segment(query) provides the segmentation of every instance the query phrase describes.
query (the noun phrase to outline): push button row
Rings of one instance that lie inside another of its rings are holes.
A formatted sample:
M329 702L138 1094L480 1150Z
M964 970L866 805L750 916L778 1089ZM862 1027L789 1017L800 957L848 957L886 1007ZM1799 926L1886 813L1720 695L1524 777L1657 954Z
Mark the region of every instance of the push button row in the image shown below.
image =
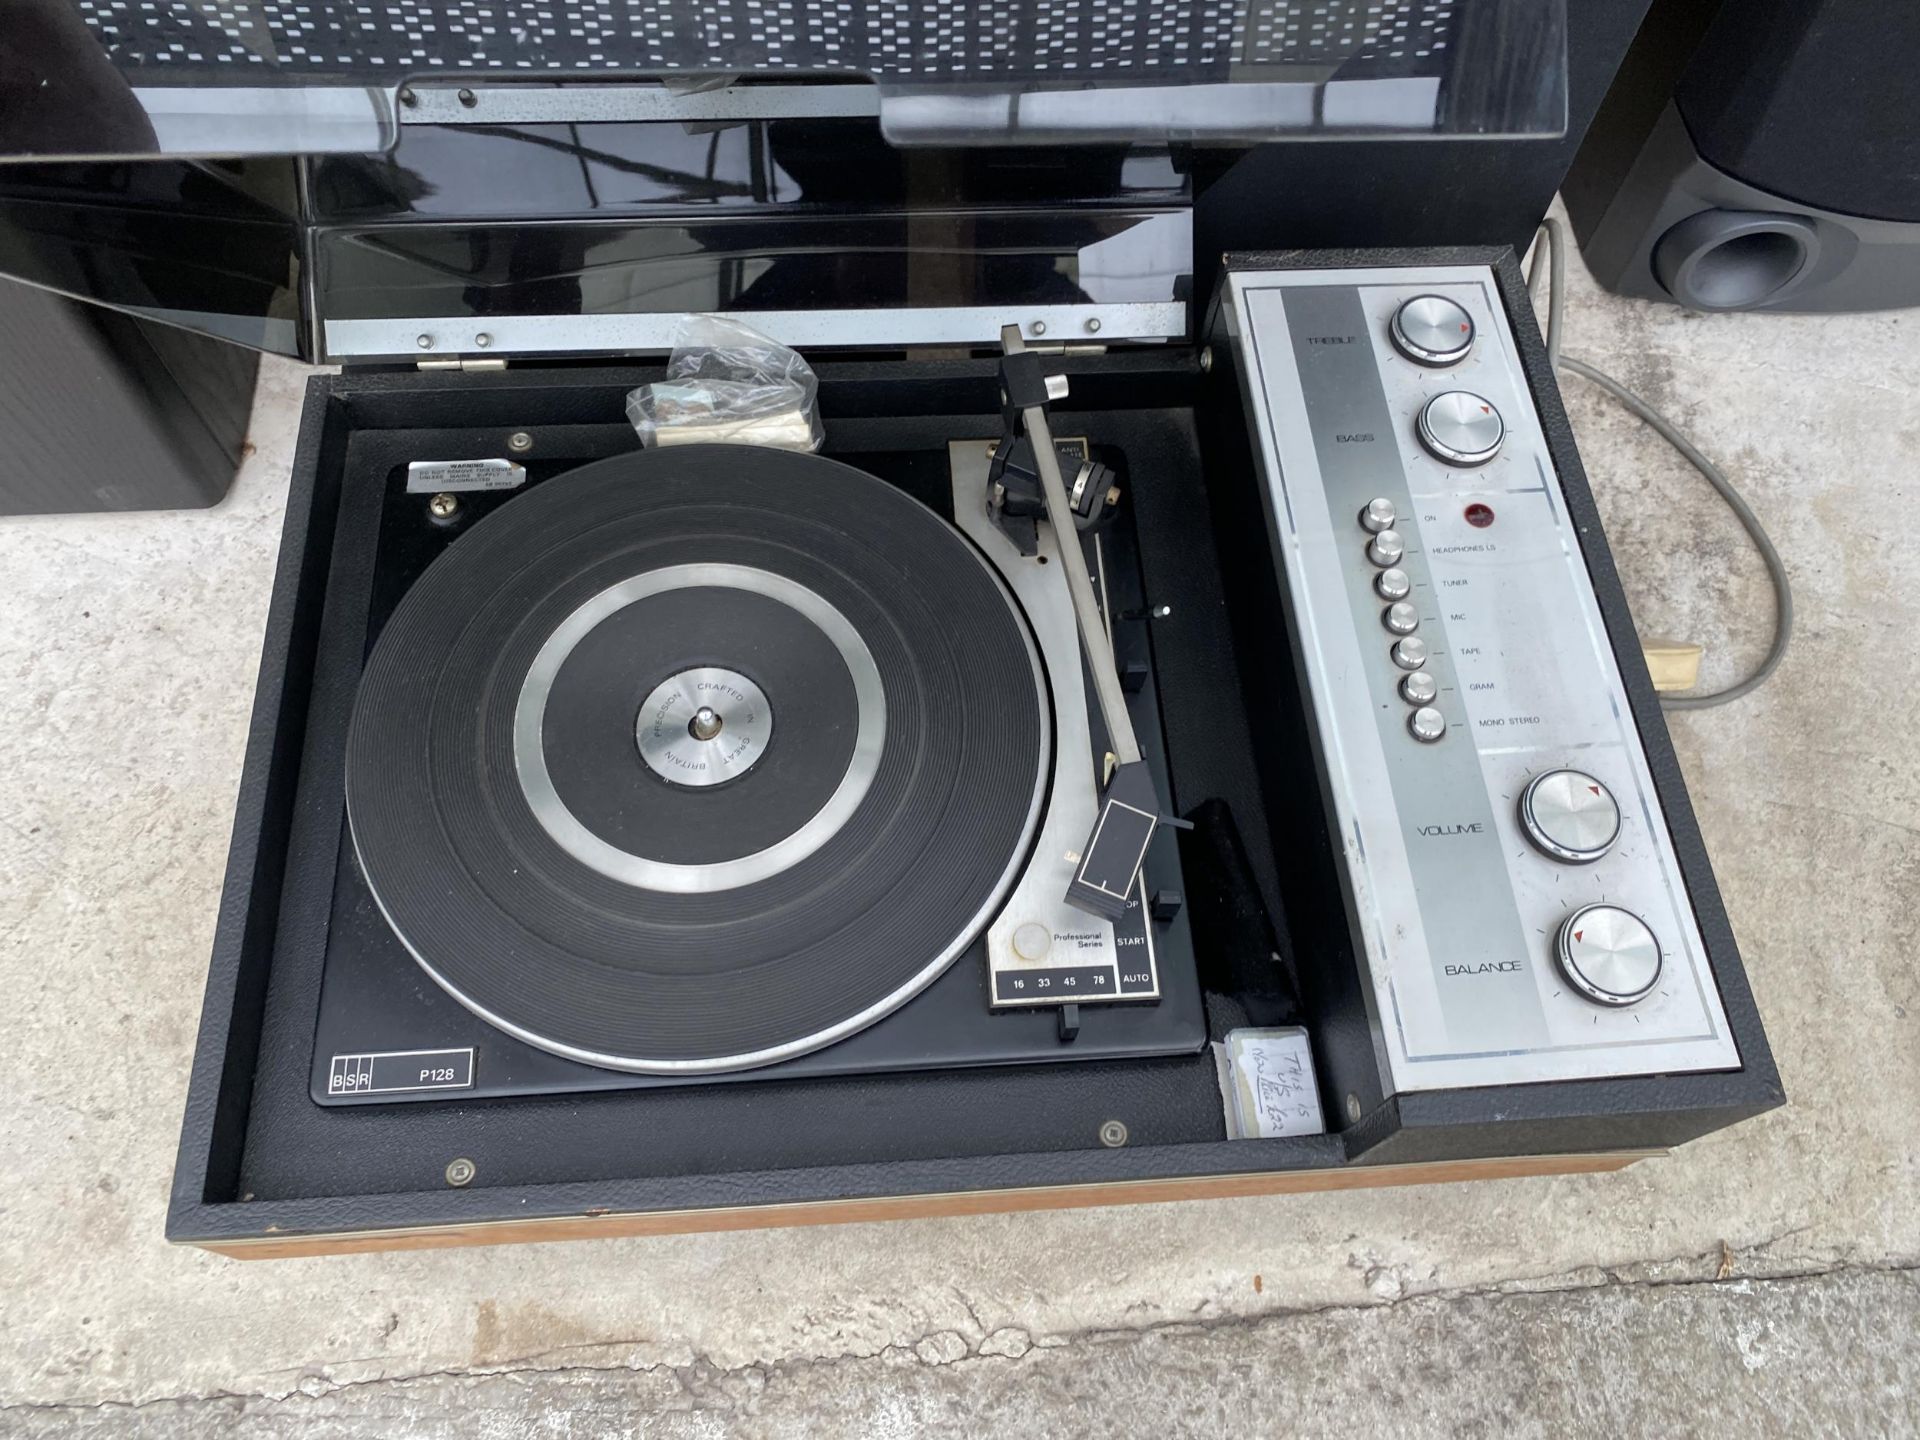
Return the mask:
M1421 743L1433 743L1445 737L1446 719L1430 702L1437 696L1437 684L1424 669L1428 656L1427 644L1416 632L1421 622L1416 606L1410 601L1411 579L1398 563L1405 555L1405 540L1394 527L1398 517L1394 504L1386 497L1375 497L1360 511L1360 525L1371 536L1367 544L1368 558L1379 570L1372 585L1377 595L1387 603L1381 614L1382 624L1396 639L1389 650L1393 663L1406 673L1399 683L1399 693L1414 709L1408 718L1408 731Z

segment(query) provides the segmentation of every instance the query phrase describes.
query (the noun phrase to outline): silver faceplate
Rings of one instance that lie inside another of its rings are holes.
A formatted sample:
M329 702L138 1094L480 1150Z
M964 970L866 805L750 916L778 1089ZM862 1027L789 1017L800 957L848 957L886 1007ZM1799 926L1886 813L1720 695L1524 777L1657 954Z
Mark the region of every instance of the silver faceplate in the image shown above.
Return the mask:
M1053 775L1047 810L1028 865L986 936L991 987L996 1006L1049 1005L1158 999L1160 992L1151 926L1142 908L1139 886L1117 926L1066 903L1066 892L1099 808L1079 638L1056 539L1050 524L1038 526L1038 556L1025 557L990 520L985 509L991 441L954 441L949 446L956 523L1003 576L1028 616L1048 675L1056 723Z
M1350 919L1370 973L1366 993L1385 1084L1395 1092L1739 1067L1739 1062L1591 582L1490 268L1450 267L1235 273L1228 281L1225 316L1264 474L1269 526L1338 841ZM1666 965L1652 994L1622 1009L1598 1007L1568 985L1553 957L1563 919L1602 900L1640 915L1657 937ZM1434 744L1413 738L1367 549L1359 511L1377 496L1395 505L1420 628L1446 729ZM1621 811L1620 839L1592 865L1560 864L1527 843L1516 810L1530 776L1562 766L1593 774L1612 790ZM1489 464L1461 470L1428 456L1415 434L1426 401L1454 389L1484 397L1506 421L1505 446ZM1388 334L1399 304L1432 293L1465 306L1477 332L1472 352L1457 365L1425 369L1395 351Z

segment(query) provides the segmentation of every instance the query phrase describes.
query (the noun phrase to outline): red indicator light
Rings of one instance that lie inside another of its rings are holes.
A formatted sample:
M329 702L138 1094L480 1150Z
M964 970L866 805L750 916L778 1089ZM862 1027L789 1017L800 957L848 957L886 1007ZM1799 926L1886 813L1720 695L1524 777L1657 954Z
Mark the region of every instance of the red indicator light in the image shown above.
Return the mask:
M1475 502L1468 505L1464 511L1464 517L1469 524L1477 528L1485 528L1491 525L1495 518L1494 510L1485 503Z

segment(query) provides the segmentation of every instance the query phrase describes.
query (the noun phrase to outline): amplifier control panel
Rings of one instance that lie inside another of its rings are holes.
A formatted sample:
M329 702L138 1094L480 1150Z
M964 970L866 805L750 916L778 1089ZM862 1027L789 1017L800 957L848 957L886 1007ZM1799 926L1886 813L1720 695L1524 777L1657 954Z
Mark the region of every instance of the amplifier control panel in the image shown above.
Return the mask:
M1740 1065L1597 600L1491 271L1482 265L1419 269L1238 271L1228 278L1225 319L1253 424L1271 538L1342 863L1349 917L1364 964L1377 1049L1394 1092L1733 1068Z

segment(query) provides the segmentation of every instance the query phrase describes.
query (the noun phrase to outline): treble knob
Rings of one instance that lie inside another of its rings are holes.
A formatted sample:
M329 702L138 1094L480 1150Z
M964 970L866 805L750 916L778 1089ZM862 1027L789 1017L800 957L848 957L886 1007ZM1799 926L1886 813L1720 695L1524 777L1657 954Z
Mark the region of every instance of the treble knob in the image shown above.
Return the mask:
M1465 358L1472 349L1475 333L1473 321L1465 308L1445 297L1429 294L1414 297L1400 306L1390 322L1390 339L1403 356L1430 369L1450 366Z

